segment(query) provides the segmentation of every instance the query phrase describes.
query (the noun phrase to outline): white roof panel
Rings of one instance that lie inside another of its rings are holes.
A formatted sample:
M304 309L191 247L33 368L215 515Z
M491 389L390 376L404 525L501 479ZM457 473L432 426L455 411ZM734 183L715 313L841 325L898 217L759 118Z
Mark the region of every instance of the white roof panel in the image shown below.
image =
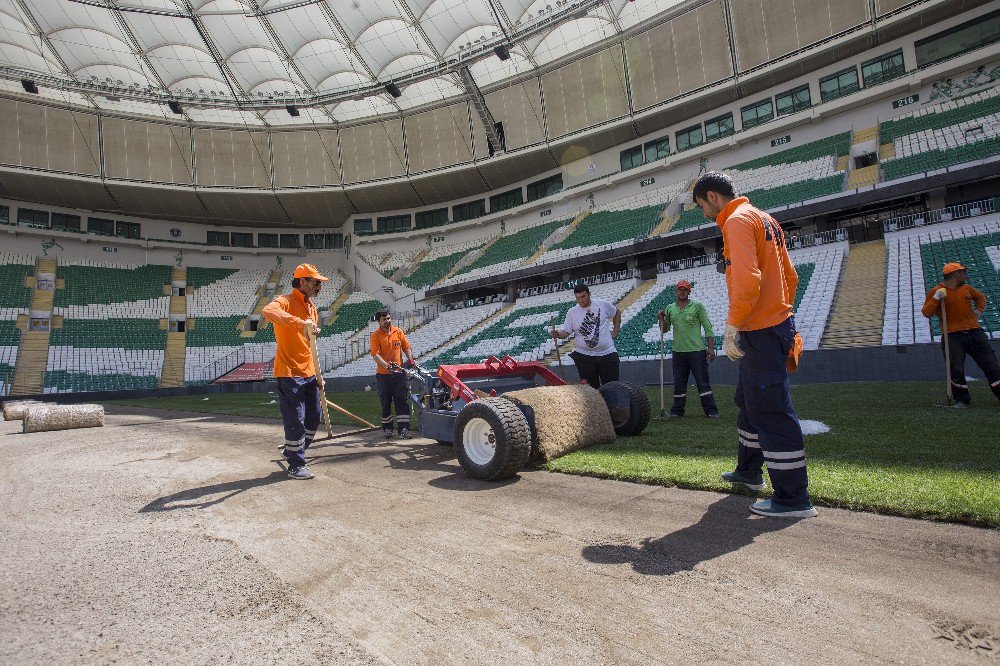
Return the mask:
M40 96L72 100L107 108L150 115L170 97L178 98L191 121L284 124L356 120L389 114L467 94L455 68L466 62L479 87L496 83L574 53L688 0L343 0L0 0L0 79L16 85L25 73L38 72ZM300 116L294 119L281 109L264 108L288 98L300 108ZM404 94L396 100L384 94L384 84L395 80ZM507 46L512 57L502 62L492 52L497 45ZM255 105L260 112L235 111L236 103ZM121 102L108 102L106 96L122 98Z

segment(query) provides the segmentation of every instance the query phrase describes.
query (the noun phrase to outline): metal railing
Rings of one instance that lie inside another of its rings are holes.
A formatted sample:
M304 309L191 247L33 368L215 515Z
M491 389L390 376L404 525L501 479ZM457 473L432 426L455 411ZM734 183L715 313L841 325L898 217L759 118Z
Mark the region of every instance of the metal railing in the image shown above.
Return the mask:
M690 269L704 266L708 266L717 264L721 255L718 253L713 253L705 255L683 259L661 262L657 264L657 273L664 273Z
M848 241L848 233L846 229L835 229L833 230L805 234L801 234L786 237L786 248L790 250L831 243Z
M444 304L441 309L444 311L450 311L482 305L494 303L508 302L508 298L506 294L494 294L494 295L472 299L468 299L464 301L454 303Z
M998 212L997 197L974 202L958 204L939 209L905 215L883 221L883 232L888 233L929 225L965 219Z
M554 293L566 290L572 290L578 283L590 286L630 279L636 279L640 277L640 271L636 269L625 269L607 273L595 275L584 278L576 279L528 288L521 289L517 291L518 298Z
M788 250L800 249L832 243L848 241L848 235L846 229L836 229L827 231L787 236L785 243ZM719 252L699 256L657 263L657 273L664 273L714 265L721 261L722 256Z

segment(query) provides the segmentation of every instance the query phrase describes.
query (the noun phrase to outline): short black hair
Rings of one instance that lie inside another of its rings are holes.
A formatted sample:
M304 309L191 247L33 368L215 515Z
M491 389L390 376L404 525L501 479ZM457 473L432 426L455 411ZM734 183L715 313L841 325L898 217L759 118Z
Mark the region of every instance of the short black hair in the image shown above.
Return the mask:
M693 190L693 200L701 199L706 200L708 192L714 192L728 198L736 198L736 191L732 179L723 172L711 171L702 175L697 181Z
M580 283L575 285L573 289L574 293L590 293L589 287L586 284Z
M301 278L293 278L292 283L292 288L299 288L301 284Z
M391 317L390 312L387 308L383 308L376 311L374 315L374 321L379 321L383 317Z

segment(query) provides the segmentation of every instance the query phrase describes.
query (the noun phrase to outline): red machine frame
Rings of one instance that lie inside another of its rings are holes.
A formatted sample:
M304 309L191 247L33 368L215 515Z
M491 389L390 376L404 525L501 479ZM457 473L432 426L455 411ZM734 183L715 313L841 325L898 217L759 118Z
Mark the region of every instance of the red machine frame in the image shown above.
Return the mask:
M470 403L480 397L464 383L463 379L472 379L518 375L528 378L539 376L552 386L566 385L568 383L538 361L518 362L510 356L499 358L492 355L480 363L439 366L438 376L449 389L453 400L461 398ZM495 390L490 393L495 396Z

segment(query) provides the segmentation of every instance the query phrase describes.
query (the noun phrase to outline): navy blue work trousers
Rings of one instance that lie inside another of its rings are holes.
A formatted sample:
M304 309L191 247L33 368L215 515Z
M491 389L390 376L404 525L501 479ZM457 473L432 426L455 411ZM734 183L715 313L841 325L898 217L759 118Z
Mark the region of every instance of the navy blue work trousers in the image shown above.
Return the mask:
M277 392L279 399L285 434L285 443L284 454L290 468L298 467L306 464L305 453L314 438L321 416L320 406L321 394L316 377L277 377Z
M689 374L693 374L697 386L702 407L706 415L718 413L709 377L708 359L706 350L699 351L683 352L674 351L672 357L672 367L674 382L673 404L670 412L681 417L685 412Z
M955 401L969 405L971 398L965 373L966 356L970 356L982 370L995 395L1000 399L1000 365L983 328L952 332L948 334L950 361L950 372ZM943 350L943 339L941 345Z
M773 490L772 502L787 506L797 506L808 502L808 485L803 434L790 397L786 360L794 340L795 329L793 316L771 328L740 332L739 343L745 355L739 362L739 376L735 399L739 411L737 424L739 445L737 472L748 478L758 478L765 463Z
M396 423L399 431L409 428L410 409L408 399L408 390L405 373L376 374L376 386L381 405L381 428L391 430L393 426L392 409L394 405L396 413Z

